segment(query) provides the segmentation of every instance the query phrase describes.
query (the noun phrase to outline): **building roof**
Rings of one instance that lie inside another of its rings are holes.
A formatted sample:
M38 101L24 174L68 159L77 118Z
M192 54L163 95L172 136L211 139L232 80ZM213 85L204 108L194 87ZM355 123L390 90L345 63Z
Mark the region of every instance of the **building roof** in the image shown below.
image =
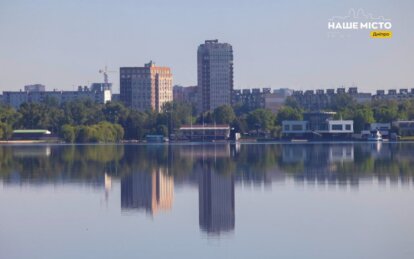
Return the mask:
M32 133L30 134L36 133L47 134L51 134L51 132L47 130L41 129L24 129L20 130L13 130L13 134L25 134Z
M310 115L335 115L336 113L336 112L320 111L316 111L312 112L306 112L303 114Z
M180 130L229 130L230 128L230 126L228 125L184 125L180 127Z
M306 120L284 120L283 119L282 124L289 123L310 123Z

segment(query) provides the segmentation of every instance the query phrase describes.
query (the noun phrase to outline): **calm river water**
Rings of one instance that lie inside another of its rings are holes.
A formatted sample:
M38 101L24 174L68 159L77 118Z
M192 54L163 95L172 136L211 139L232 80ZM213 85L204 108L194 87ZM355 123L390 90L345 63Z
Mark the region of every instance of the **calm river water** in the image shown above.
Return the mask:
M142 145L64 145L0 146L0 258L232 258L414 258L414 143L325 143L303 144L199 144Z

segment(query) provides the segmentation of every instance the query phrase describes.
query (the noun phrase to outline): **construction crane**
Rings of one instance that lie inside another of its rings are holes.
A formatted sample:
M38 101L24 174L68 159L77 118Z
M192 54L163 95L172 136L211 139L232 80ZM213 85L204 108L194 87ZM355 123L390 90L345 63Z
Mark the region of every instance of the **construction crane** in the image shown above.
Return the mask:
M104 77L104 90L111 90L109 86L108 75L108 73L115 73L118 71L108 71L107 67L106 65L104 69L101 69L100 68L99 73L102 73Z

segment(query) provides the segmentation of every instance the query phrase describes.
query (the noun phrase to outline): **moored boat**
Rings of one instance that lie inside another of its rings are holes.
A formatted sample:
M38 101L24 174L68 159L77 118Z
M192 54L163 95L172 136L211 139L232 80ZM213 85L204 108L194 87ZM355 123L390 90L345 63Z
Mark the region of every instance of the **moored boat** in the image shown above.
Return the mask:
M367 139L369 141L382 141L383 139L381 134L379 130L372 130L370 133L370 134Z

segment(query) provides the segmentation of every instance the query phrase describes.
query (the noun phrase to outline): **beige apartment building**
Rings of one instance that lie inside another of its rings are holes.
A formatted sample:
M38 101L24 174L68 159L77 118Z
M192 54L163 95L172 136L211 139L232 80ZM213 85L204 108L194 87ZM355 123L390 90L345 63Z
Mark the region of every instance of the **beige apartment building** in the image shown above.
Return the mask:
M120 99L126 106L136 110L144 111L147 110L153 110L161 112L164 104L173 100L172 81L173 79L171 71L169 67L157 67L154 62L151 61L143 67L120 67Z

